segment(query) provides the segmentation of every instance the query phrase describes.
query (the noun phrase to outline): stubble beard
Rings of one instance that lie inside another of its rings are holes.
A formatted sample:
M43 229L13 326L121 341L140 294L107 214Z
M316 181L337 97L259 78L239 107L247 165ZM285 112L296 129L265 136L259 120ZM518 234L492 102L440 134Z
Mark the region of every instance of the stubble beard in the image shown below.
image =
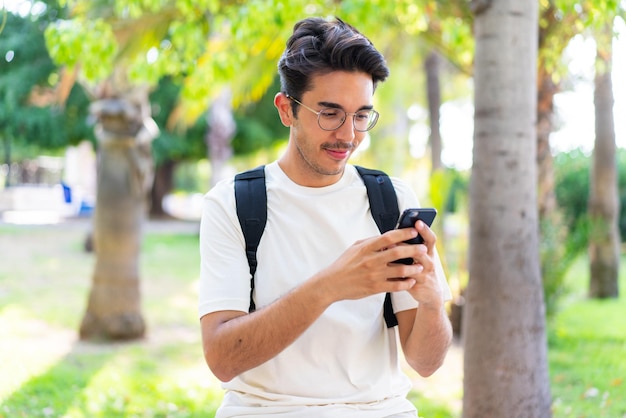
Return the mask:
M309 156L316 154L313 152L309 152L301 146L299 141L295 141L297 151L305 166L308 167L308 171L312 172L318 175L325 176L335 176L343 173L347 160L342 162L340 166L335 169L326 169ZM341 142L331 143L327 142L319 146L321 150L327 149L346 150L353 152L355 147L352 143L348 144L342 143Z

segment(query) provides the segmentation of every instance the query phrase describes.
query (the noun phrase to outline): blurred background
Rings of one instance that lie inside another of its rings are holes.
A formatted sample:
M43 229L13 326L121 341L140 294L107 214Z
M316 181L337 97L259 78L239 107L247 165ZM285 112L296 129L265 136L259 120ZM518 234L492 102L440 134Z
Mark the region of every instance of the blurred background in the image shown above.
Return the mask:
M435 206L441 215L435 224L444 265L456 298L449 311L458 338L446 367L435 375L433 386L416 376L413 395L424 416L460 416L462 367L461 323L464 291L468 281L469 209L474 130L474 18L468 1L344 1L96 0L38 1L4 0L0 1L0 336L0 416L211 416L221 397L219 386L202 361L195 311L195 287L198 279L197 234L202 196L218 181L278 157L286 144L288 131L279 121L272 99L280 89L275 66L295 21L310 15L339 16L367 35L388 60L392 77L378 87L374 99L381 118L351 162L384 170L411 183L424 206ZM626 417L625 367L617 365L626 345L622 316L626 311L623 293L626 220L626 2L540 0L539 7L537 89L537 146L527 150L536 154L541 271L548 331L554 416ZM137 318L137 326L118 334L88 322L94 296L89 280L107 273L94 252L94 231L97 238L132 244L122 256L129 265L129 292L142 291L125 305ZM588 252L594 236L589 207L596 201L610 201L607 222L615 224L618 234L609 234L619 248L608 287L596 286ZM126 234L110 236L117 219L93 222L96 207L103 213L118 213ZM602 364L578 364L581 357L598 359ZM594 178L613 179L603 187L594 184Z

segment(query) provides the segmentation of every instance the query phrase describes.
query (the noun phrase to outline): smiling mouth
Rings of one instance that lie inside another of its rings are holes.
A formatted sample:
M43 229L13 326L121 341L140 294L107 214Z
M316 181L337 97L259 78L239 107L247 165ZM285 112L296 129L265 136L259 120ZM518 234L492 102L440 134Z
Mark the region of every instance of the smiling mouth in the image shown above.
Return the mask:
M324 148L326 149L324 149L332 158L340 160L344 159L349 155L350 151L349 149Z
M342 143L336 144L326 144L326 146L323 146L324 151L333 158L338 160L342 160L349 156L352 151L354 147L350 144L340 144Z

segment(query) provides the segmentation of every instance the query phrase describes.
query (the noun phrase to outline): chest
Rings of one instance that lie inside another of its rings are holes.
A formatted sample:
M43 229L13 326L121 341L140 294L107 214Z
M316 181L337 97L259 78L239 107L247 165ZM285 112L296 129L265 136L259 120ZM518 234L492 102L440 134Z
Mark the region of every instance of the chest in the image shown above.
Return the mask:
M258 301L261 305L269 303L310 277L336 260L349 246L362 239L379 235L378 229L371 215L365 187L351 187L337 191L315 194L300 194L293 191L268 188L268 215L266 227L257 252L258 262L256 290Z

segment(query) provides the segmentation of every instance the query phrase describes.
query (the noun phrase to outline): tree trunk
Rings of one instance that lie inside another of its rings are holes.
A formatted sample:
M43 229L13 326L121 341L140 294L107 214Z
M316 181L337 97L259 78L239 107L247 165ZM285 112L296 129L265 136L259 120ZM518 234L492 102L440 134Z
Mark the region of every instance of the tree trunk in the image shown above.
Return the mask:
M93 236L96 258L87 308L80 327L80 339L123 340L144 337L146 327L141 311L139 267L139 256L141 240L141 228L146 212L147 193L152 182L152 164L150 143L159 130L150 117L147 92L137 92L123 97L113 95L92 104L92 111L98 119L96 134L99 143L96 205L94 215L94 231Z
M172 160L167 160L156 167L153 184L151 190L150 199L151 197L150 212L150 217L159 218L163 218L168 216L163 207L163 198L173 189L173 177L176 166L176 162Z
M538 177L538 206L540 219L548 219L557 210L553 161L553 157L551 152L549 139L553 129L553 125L552 121L554 114L554 96L558 90L550 74L544 68L540 68L538 72L538 78L537 130L537 155Z
M426 59L425 66L427 81L427 95L429 112L430 132L429 141L431 150L432 172L436 171L442 167L441 155L442 149L442 145L440 129L440 111L441 103L440 80L440 62L441 58L437 52L433 50Z
M550 136L553 130L554 104L554 97L559 88L553 80L552 75L546 70L546 66L540 64L538 70L537 95L538 99L537 110L537 133L538 203L540 226L540 240L542 244L540 252L541 262L541 270L544 292L544 299L547 317L552 316L556 311L563 278L573 259L567 252L564 243L568 238L568 230L557 202L555 190L555 181L553 157L550 146Z
M222 93L213 103L207 117L208 131L206 137L207 147L211 164L211 188L225 176L224 167L226 162L233 154L231 143L236 131L236 126L232 112L231 99L231 95L229 90L225 89Z
M589 241L590 279L589 296L595 298L617 298L619 293L618 286L620 235L618 224L619 206L615 134L613 111L614 101L611 76L612 58L612 33L611 26L607 26L607 30L596 35L597 52L594 101L595 107L595 130L596 134L591 175L589 209L591 224L591 231Z
M11 169L12 163L11 158L12 160L11 151L11 140L8 136L4 136L3 138L4 158L4 162L6 166L5 178L3 187L7 188L11 186L11 178L12 174Z
M464 385L463 416L468 418L501 417L551 417L551 405L545 327L545 314L539 261L536 146L536 105L538 4L531 0L503 0L471 3L481 8L475 19L476 48L475 63L475 115L474 156L470 187L470 233L469 282L466 290L462 333L464 341Z

